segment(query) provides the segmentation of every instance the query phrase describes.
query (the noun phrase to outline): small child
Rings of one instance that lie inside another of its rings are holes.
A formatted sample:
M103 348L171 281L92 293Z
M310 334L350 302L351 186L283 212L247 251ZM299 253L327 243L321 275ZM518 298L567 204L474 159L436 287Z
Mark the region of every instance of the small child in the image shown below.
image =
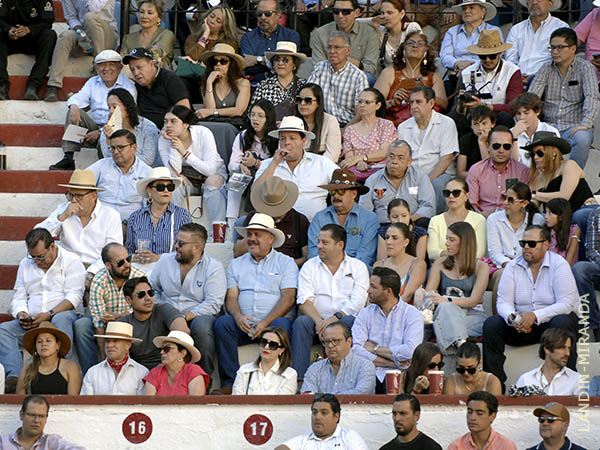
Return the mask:
M566 199L560 198L556 198L549 201L546 205L546 210L545 221L546 225L551 231L551 238L549 250L562 256L568 261L571 266L578 260L578 249L581 232L577 224L571 224L572 214L570 203Z

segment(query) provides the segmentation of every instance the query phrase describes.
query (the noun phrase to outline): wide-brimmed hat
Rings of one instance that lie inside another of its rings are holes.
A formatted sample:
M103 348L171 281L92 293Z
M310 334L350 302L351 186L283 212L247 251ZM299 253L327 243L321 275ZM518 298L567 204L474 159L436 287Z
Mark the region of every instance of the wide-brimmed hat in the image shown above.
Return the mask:
M96 186L96 181L94 173L90 170L75 169L73 172L68 183L69 184L58 184L58 186L76 189L86 189L100 191L105 191L105 189Z
M488 21L494 18L497 12L495 5L490 2L483 0L466 0L459 4L451 7L456 14L461 15L462 13L462 7L468 5L478 5L486 9L486 13L483 21Z
M600 0L594 0L593 3L594 6L599 7L600 7Z
M560 8L562 4L562 0L553 0L553 4L550 10L550 11L554 11ZM519 0L519 2L523 7L528 8L527 0Z
M234 60L240 69L243 70L244 66L244 60L242 56L236 53L234 48L230 45L225 43L218 43L209 51L204 52L200 57L200 61L205 63L212 57L217 55L226 56Z
M55 336L58 341L60 342L59 357L64 357L69 351L71 347L71 341L67 334L57 328L50 322L44 321L36 328L30 330L23 335L23 347L31 354L33 354L35 350L35 343L37 335L44 333L49 333Z
M147 58L145 59L153 60L154 57L151 51L147 49L142 47L132 49L129 54L124 56L122 59L122 64L129 64L131 59L142 59Z
M265 52L264 55L266 59L271 60L272 57L276 55L288 56L292 56L298 60L298 65L306 61L307 57L304 53L298 53L296 43L288 41L279 41L276 46L276 50L272 52Z
M571 147L569 143L565 140L557 136L553 132L543 131L539 131L534 134L532 142L525 146L520 147L528 152L537 146L553 146L557 148L563 154L567 154L571 152Z
M570 414L567 408L563 405L559 403L555 402L547 403L544 407L539 407L534 410L533 413L537 418L544 414L548 414L552 416L558 417L562 419L566 422L570 422Z
M285 234L280 230L275 227L274 219L270 216L262 213L256 213L250 220L248 226L244 227L236 227L236 231L243 237L247 237L247 230L251 229L267 231L272 234L275 238L272 245L272 248L279 248L285 241Z
M174 330L169 332L168 336L159 336L154 338L152 342L158 348L162 347L165 342L170 342L178 344L182 346L187 349L191 356L191 363L198 362L201 358L201 354L199 350L194 346L194 342L190 335L182 331L178 331Z
M359 196L368 192L369 188L357 182L355 174L351 171L347 169L336 169L332 174L331 180L329 184L324 185L320 185L317 187L328 190L349 189L356 189Z
M94 337L102 338L115 339L127 340L138 343L143 342L143 339L133 337L133 327L130 323L113 321L108 323L106 329L106 333L102 335L95 334Z
M277 176L273 176L267 178L263 183L253 184L250 197L251 203L257 212L276 218L283 216L291 209L297 200L299 191L297 186L294 182L284 180Z
M304 135L307 139L311 140L315 138L315 134L310 131L305 130L303 121L301 118L294 116L285 116L282 120L278 129L269 132L268 135L275 138L279 139L279 133L282 131L293 131L298 132Z
M94 62L95 64L99 64L107 62L119 62L119 64L122 60L121 55L117 52L113 50L104 50L99 53L95 56Z
M155 181L161 180L168 181L172 181L175 185L176 190L180 186L181 182L180 178L172 176L170 170L166 167L154 167L149 173L146 177L138 181L136 185L137 190L140 195L145 198L148 198L147 186Z
M470 53L478 55L491 55L503 52L512 47L512 44L502 43L501 37L499 31L494 29L495 30L482 30L476 45L467 46L467 49Z

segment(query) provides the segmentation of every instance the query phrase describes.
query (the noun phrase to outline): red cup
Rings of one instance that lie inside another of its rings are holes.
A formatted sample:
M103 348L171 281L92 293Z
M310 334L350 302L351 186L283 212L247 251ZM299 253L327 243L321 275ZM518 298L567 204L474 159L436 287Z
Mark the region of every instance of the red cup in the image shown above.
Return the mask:
M436 394L438 395L442 393L444 377L444 371L431 371L431 369L428 373L428 377L430 385L429 390L430 394Z
M224 243L225 241L226 229L227 224L223 221L217 221L219 222L214 222L212 223L213 231L213 242L216 243Z
M386 388L386 393L395 395L399 393L400 387L401 377L402 371L398 370L391 370L386 372L385 376Z

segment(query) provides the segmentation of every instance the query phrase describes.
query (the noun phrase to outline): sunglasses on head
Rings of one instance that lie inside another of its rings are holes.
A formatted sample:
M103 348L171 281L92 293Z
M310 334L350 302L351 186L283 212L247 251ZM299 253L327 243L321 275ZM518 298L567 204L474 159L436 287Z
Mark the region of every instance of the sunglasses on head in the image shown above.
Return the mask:
M477 368L475 367L471 367L467 368L462 366L457 366L456 368L456 372L462 375L463 374L466 372L472 375L473 375L477 372Z
M259 347L263 348L267 348L272 351L274 351L278 349L283 347L282 345L274 341L269 341L265 338L261 338L257 340Z
M560 418L551 416L547 417L545 416L541 416L539 417L538 418L538 422L541 424L547 421L547 422L551 424L557 421L562 420Z
M520 244L521 248L525 248L526 244L529 248L536 248L537 244L539 243L546 242L543 240L538 240L540 241L532 240L519 240L519 246Z
M506 194L502 194L500 195L503 202L507 200L509 204L514 204L515 202L519 202L524 200L513 197L507 196Z
M440 370L444 367L445 363L445 362L442 361L438 363L432 362L428 365L428 369L434 370L437 366L438 370Z
M542 150L538 150L536 151L530 151L527 153L527 157L529 158L533 158L535 156L539 156L537 157L542 158L545 156L545 152Z
M146 295L146 294L150 297L154 297L155 293L156 292L152 289L147 290L149 291L141 291L137 292L136 297L137 295L138 299L143 299Z
M315 99L311 97L307 97L297 96L295 98L296 103L300 104L301 103L303 102L308 105L311 105Z
M350 15L353 11L353 9L351 8L334 8L332 9L333 15L339 15L340 13L345 16L346 16Z
M213 64L216 65L225 65L229 64L230 60L231 59L224 57L226 58L213 58Z
M126 263L124 262L131 263L132 259L132 255L128 255L125 259L121 259L116 262L117 267L121 267Z
M492 146L493 149L496 150L500 149L501 147L508 151L512 149L512 144L506 143L502 144L498 143L493 143Z
M499 55L500 54L493 54L489 55L479 55L479 59L482 60L488 60L486 59L492 60L496 59Z
M260 18L261 16L270 17L274 14L276 13L276 11L270 10L257 10L256 12L256 16Z
M461 195L463 191L460 189L456 189L452 190L444 189L442 192L444 197L447 198L449 198L451 194L454 198L458 198Z
M165 189L169 191L167 192L173 192L175 189L175 185L174 183L164 184L160 183L153 186L151 186L159 192L163 192Z

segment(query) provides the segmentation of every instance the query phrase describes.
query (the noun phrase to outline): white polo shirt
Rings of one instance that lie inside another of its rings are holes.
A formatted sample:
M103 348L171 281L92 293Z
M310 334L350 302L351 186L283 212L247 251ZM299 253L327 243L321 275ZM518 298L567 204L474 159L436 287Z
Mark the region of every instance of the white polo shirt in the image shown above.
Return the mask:
M369 449L362 437L356 432L338 425L332 435L325 439L320 439L313 433L297 436L287 441L283 444L291 450L367 450Z

